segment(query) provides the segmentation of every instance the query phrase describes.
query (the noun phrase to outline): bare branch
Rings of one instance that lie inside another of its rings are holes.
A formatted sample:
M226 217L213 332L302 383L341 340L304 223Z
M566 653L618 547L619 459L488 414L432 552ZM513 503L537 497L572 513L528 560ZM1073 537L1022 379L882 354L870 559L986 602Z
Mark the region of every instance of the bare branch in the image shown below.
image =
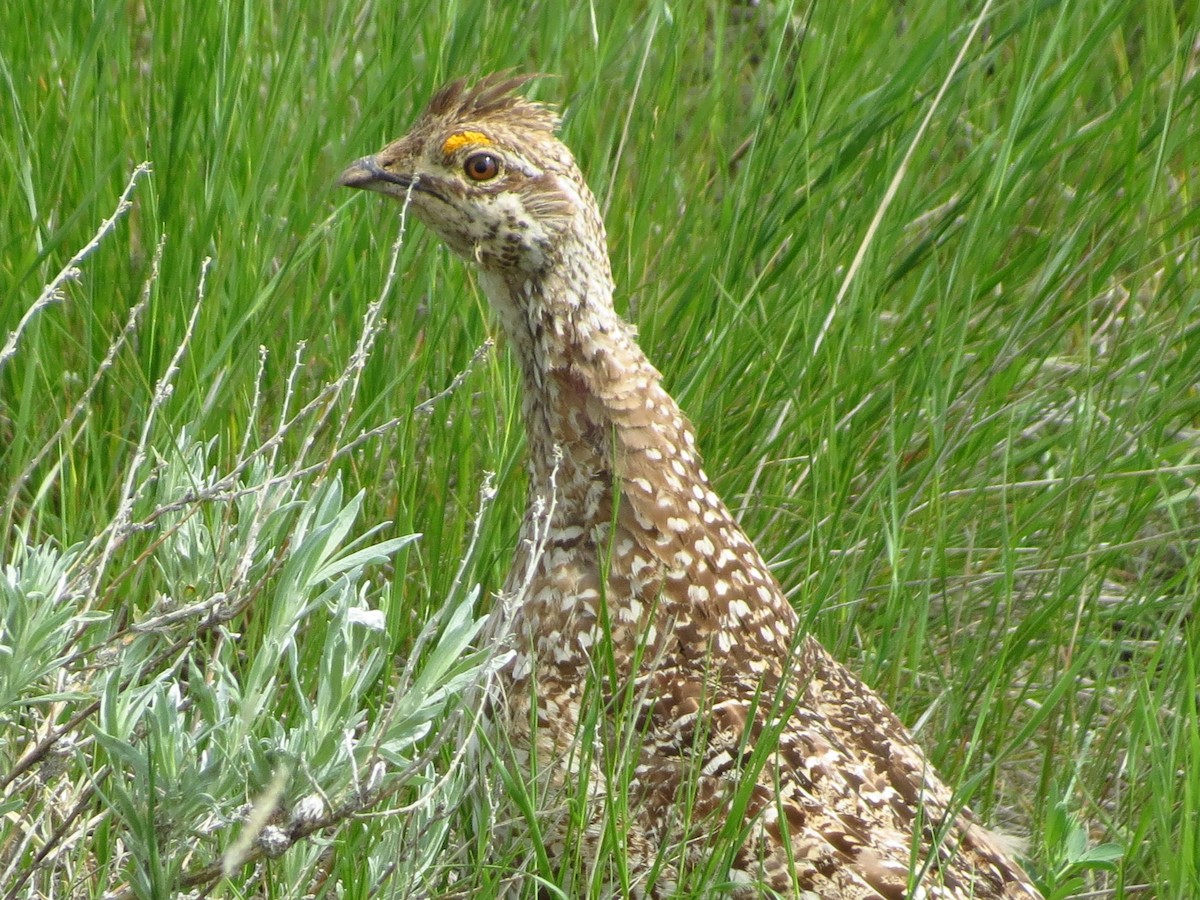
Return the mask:
M89 242L73 256L54 278L44 287L42 292L22 317L0 350L0 372L15 353L20 337L29 324L41 311L63 298L62 288L66 283L79 277L80 273L79 266L99 245L131 207L130 198L139 179L151 171L152 165L148 161L140 164L134 169L113 213L103 221Z

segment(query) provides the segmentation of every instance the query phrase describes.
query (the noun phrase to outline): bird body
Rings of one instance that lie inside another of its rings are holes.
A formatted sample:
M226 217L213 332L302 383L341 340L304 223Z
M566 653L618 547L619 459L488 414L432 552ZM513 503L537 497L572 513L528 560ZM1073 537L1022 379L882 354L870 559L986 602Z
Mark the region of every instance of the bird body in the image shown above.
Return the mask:
M792 898L1036 898L1040 896L1000 842L957 802L905 728L879 697L802 631L796 614L760 555L711 486L699 460L694 431L613 306L613 284L601 214L570 152L555 136L554 112L515 93L527 79L500 74L471 85L460 79L439 90L409 134L347 168L340 182L400 198L455 252L473 264L520 365L529 458L529 504L505 593L516 604L509 639L515 654L505 673L505 712L514 743L527 748L531 765L557 783L581 775L572 765L589 684L606 683L609 706L625 697L638 742L628 788L629 890L636 895L668 896L687 868L704 866L711 836L733 822L740 841L726 872L734 896L761 897L767 889Z

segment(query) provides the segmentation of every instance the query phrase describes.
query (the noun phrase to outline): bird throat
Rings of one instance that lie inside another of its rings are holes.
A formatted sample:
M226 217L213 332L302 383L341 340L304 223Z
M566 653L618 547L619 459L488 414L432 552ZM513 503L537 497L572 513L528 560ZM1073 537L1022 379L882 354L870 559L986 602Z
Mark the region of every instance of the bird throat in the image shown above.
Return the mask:
M529 502L552 503L556 512L552 518L598 525L610 512L612 491L619 467L616 450L632 404L641 405L651 392L677 414L675 403L659 386L661 378L636 342L634 329L614 311L608 259L584 265L567 254L558 265L528 278L483 271L481 281L519 363L523 385L522 412L528 440Z

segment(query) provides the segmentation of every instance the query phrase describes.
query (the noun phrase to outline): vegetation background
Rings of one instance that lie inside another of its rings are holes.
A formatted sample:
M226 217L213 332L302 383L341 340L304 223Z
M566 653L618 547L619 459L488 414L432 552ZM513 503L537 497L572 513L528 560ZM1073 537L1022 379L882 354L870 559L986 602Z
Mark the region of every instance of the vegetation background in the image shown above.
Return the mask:
M521 870L557 879L533 853L497 853L466 754L473 726L469 687L488 675L495 656L471 641L510 556L524 494L516 378L473 278L392 204L333 187L342 166L401 133L443 80L508 67L549 72L531 91L566 108L563 132L605 208L620 306L698 429L708 468L813 630L911 723L939 768L987 821L1029 835L1028 865L1050 896L1200 897L1200 619L1200 227L1200 9L1186 0L890 2L292 3L70 0L0 5L0 690L0 897L324 896L495 895Z

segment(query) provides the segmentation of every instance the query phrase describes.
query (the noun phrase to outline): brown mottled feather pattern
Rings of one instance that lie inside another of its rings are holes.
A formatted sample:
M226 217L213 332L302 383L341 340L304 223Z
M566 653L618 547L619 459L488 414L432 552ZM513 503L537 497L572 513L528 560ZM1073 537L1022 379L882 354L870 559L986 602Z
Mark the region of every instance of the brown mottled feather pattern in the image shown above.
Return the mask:
M689 865L703 865L707 833L715 833L734 807L743 811L745 838L729 872L744 897L762 896L764 885L790 898L1037 898L1027 876L968 810L959 809L911 736L882 700L808 636L800 636L797 616L758 553L710 485L696 450L694 432L612 305L613 288L601 215L568 149L555 136L555 113L514 93L527 79L500 74L471 85L461 79L440 90L409 134L348 168L340 181L409 200L416 215L477 271L521 364L530 460L530 505L507 590L518 603L512 637L515 656L506 674L507 725L516 742L536 751L540 768L560 781L571 774L563 758L571 751L597 646L609 642L623 682L633 690L642 743L630 789L629 855L638 893L667 896L679 874L668 865L653 885L644 884L659 848L687 841ZM680 811L685 795L691 805L690 829Z

